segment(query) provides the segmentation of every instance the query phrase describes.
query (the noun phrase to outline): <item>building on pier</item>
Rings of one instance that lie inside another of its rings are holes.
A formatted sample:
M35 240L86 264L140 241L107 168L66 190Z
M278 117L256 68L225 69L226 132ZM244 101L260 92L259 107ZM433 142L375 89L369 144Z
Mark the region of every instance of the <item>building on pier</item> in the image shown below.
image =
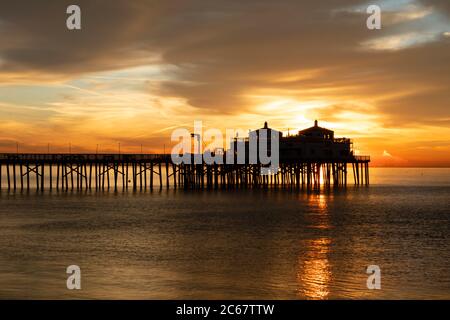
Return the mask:
M267 122L264 123L264 127L249 132L249 138L234 138L228 151L234 152L237 158L238 153L244 150L247 160L251 150L250 143L251 137L255 137L255 149L258 153L259 158L259 145L266 145L267 155L271 156L270 152L274 137L278 137L279 151L279 156L281 161L293 162L302 160L311 161L350 160L353 156L353 144L351 139L345 138L334 138L334 131L319 126L316 119L313 127L298 131L295 135L283 136L283 133L274 129L269 127Z
M319 126L317 120L314 121L314 126L300 131L295 135L290 135L281 138L280 145L280 158L285 161L307 160L311 161L315 160L319 161L336 160L347 160L353 157L353 144L350 138L334 138L334 131Z

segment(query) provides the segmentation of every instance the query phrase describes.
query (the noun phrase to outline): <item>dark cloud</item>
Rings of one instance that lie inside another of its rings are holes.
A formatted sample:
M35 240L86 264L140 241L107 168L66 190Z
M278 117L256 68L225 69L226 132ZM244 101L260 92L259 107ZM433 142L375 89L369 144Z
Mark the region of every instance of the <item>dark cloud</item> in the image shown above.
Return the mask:
M420 0L421 3L427 6L431 6L442 12L447 13L445 14L450 15L450 1L446 0Z

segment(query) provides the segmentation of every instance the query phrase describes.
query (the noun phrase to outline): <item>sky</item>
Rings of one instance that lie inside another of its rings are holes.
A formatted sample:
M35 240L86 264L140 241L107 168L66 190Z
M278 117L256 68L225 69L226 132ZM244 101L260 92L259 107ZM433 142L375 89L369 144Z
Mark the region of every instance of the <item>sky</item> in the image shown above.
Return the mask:
M0 152L69 152L117 152L119 144L122 152L164 152L175 144L170 138L172 131L181 127L192 129L195 121L202 121L204 128L254 130L268 121L270 127L292 133L311 126L316 118L321 126L335 130L335 136L353 138L356 154L370 155L374 166L450 166L450 0L389 0L377 1L331 0L327 1L273 0L156 1L138 0L72 0L12 1L0 0ZM381 30L368 30L366 8L373 4L381 6ZM75 3L81 8L81 30L68 30L66 8Z

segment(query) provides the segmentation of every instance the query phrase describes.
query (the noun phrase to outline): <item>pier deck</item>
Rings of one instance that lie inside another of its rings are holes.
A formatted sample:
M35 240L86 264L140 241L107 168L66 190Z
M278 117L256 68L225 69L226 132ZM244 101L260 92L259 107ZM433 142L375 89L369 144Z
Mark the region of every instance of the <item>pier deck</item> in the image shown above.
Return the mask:
M283 186L311 188L317 188L322 185L329 186L347 186L348 168L351 164L353 171L353 184L358 185L369 185L369 168L370 156L354 156L335 158L297 159L285 159L281 157L278 173L269 175L261 175L261 164L173 164L170 154L78 154L0 153L0 189L17 190L30 189L83 190L129 189L138 190L161 188L216 189L221 188Z

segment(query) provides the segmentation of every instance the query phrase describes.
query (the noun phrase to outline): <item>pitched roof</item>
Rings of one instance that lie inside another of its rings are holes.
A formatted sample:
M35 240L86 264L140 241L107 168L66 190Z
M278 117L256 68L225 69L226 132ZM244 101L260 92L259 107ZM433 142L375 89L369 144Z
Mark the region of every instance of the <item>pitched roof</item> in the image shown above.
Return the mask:
M302 130L299 131L299 134L313 132L322 132L331 133L334 131L318 126L318 122L319 121L315 120L315 125L309 128Z
M322 132L332 132L334 131L318 126L315 126L299 131L299 133L303 133L319 131Z

